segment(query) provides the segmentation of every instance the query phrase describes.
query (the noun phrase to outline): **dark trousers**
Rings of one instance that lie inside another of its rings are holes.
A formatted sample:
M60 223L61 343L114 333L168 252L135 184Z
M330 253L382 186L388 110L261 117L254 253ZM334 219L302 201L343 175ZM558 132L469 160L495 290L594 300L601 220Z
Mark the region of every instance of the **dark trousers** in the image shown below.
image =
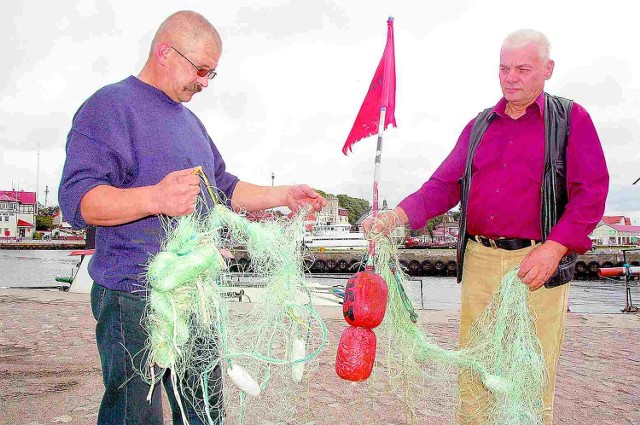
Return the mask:
M98 418L98 425L152 424L163 425L161 392L159 384L154 388L150 404L147 400L150 386L142 380L138 372L145 364L146 354L144 350L147 339L147 334L140 324L145 308L146 302L144 297L134 294L111 290L94 283L91 292L91 301L92 313L97 321L96 330L97 345L100 356L105 390L100 407ZM178 425L183 423L179 406L174 395L170 371L166 371L162 379L171 406L173 423ZM218 406L221 401L221 369L219 365L209 376L209 386L211 393L210 406ZM183 407L190 425L205 424L196 414L188 402L181 397ZM222 407L212 408L210 414L215 423L221 422Z

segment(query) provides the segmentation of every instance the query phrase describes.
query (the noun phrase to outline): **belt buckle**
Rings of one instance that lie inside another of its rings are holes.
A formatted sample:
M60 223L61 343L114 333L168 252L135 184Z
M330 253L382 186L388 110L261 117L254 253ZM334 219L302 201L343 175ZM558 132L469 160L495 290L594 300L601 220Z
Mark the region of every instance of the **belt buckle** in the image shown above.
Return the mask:
M474 236L475 241L479 243L480 245L487 246L484 242L484 240L488 241L489 245L489 247L496 249L497 249L497 246L494 240L487 237L476 235Z

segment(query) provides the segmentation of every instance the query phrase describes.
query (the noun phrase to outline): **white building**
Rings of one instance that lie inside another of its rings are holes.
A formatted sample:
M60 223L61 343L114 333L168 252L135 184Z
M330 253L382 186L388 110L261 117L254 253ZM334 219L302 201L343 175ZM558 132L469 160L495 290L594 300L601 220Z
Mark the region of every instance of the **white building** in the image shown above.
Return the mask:
M622 216L604 216L594 230L589 236L596 245L627 245L640 244L640 226L632 225L629 218Z
M348 224L348 210L339 207L339 201L337 197L333 196L329 196L325 199L327 200L327 204L322 210L318 212L316 216L316 220L318 224Z
M55 228L63 229L71 231L72 227L63 217L61 211L56 212L52 217L52 226Z
M11 239L15 239L17 232L17 213L20 205L16 199L4 194L0 196L0 240Z
M16 191L0 191L0 240L14 240L18 238L31 238L35 230L36 214L35 210L36 200L36 196L35 192Z

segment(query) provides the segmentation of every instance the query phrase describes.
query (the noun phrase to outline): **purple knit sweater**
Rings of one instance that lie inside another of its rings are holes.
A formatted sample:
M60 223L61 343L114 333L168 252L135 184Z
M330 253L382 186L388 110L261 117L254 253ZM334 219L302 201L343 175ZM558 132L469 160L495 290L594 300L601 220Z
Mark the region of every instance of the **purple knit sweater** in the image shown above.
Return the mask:
M75 228L87 227L80 210L81 199L91 189L101 184L120 188L130 188L154 185L171 172L200 165L213 185L229 200L239 179L226 171L223 159L198 118L182 104L172 101L167 94L131 76L121 82L101 88L83 104L76 113L67 140L66 159L59 191L59 202L65 219ZM144 289L145 266L150 256L159 252L164 233L159 216L152 216L122 225L96 228L96 250L89 265L89 273L95 282L110 289L132 292Z

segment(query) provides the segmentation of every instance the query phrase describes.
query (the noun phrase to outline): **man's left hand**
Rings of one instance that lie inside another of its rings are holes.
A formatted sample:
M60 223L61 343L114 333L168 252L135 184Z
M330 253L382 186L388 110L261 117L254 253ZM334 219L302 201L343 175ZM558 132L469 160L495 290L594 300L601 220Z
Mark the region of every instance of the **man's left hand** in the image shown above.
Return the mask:
M292 211L296 212L305 205L308 204L312 207L313 211L320 211L328 203L325 199L311 188L303 183L299 185L295 185L289 186L286 193L284 205L286 205Z
M539 289L551 276L557 268L560 261L567 251L566 247L552 240L548 240L541 245L533 249L522 261L518 275L526 286L532 291Z

